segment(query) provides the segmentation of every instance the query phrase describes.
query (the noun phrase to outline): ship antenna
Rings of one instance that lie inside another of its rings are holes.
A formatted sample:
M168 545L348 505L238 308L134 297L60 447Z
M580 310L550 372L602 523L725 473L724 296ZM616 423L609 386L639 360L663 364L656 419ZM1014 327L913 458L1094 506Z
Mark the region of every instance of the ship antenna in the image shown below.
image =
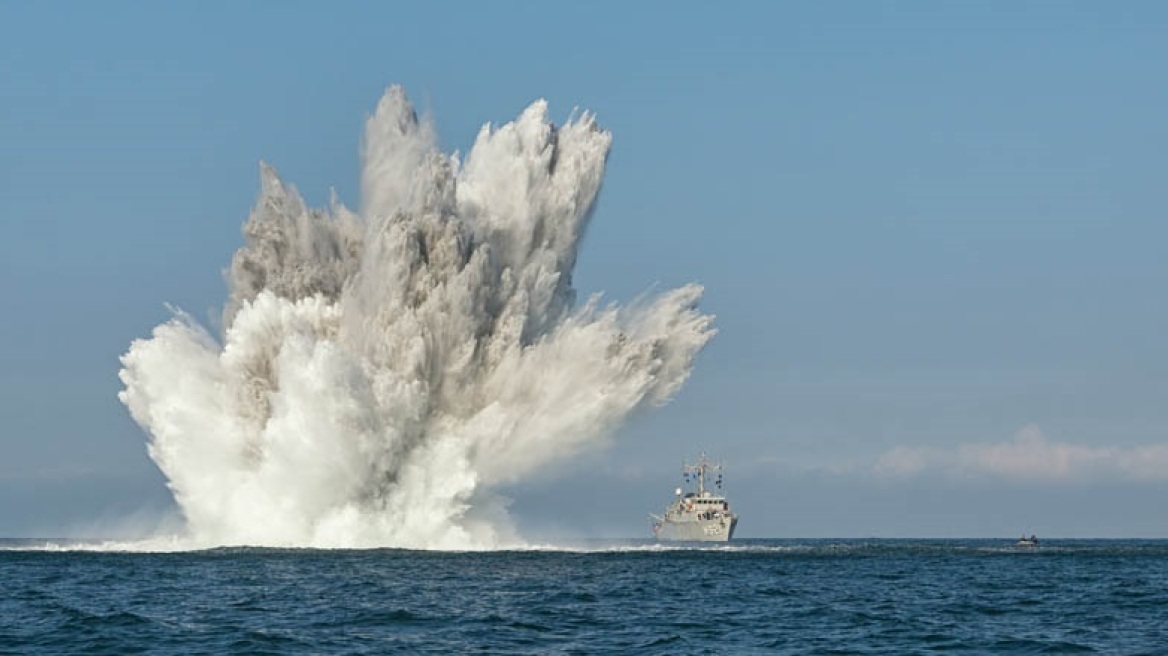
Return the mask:
M705 484L705 475L708 469L713 469L721 472L721 465L714 466L710 464L704 451L694 465L683 464L683 471L686 475L687 482L693 480L688 477L693 474L698 484L698 495L703 497L706 491ZM716 484L720 488L721 486L720 477Z

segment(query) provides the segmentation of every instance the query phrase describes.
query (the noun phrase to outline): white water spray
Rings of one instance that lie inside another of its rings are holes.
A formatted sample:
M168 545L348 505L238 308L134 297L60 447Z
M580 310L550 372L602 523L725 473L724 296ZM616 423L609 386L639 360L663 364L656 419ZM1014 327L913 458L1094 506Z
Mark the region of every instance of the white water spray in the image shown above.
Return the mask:
M695 355L713 335L712 318L695 309L702 289L692 284L625 307L601 306L597 296L577 306L571 278L583 232L601 184L611 138L588 113L558 128L549 122L544 101L533 103L511 124L481 130L465 161L439 153L430 124L419 121L400 87L389 88L364 130L361 212L355 213L334 201L330 210L309 209L294 189L264 164L261 194L244 228L246 243L233 257L223 339L218 340L183 312L154 330L152 338L135 341L121 360L122 400L150 437L148 453L167 477L196 545L324 546L474 549L519 544L502 500L492 490L603 442L634 408L668 401L688 376Z

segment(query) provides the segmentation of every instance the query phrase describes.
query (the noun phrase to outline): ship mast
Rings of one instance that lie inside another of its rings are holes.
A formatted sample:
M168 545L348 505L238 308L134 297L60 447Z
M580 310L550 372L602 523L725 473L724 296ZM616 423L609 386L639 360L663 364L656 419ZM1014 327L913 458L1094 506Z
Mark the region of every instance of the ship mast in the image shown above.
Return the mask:
M705 496L705 475L707 470L721 473L722 466L711 464L708 460L705 453L703 452L695 465L683 464L683 473L688 474L696 474L698 485L698 496Z

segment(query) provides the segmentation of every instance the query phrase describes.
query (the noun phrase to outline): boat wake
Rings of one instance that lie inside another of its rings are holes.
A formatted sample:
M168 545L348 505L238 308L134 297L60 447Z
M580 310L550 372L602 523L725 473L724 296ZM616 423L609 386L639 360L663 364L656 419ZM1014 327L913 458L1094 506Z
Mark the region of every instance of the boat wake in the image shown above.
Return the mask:
M600 187L612 137L587 112L559 127L550 123L543 100L530 105L515 121L499 127L484 126L464 160L439 153L431 124L419 120L401 88L389 88L365 126L360 210L353 211L334 200L329 209L313 209L267 165L261 165L262 191L243 229L246 242L232 259L222 335L214 336L181 310L122 355L120 398L149 435L148 452L165 476L187 523L189 547L225 545L479 549L522 545L497 489L603 443L634 408L666 402L686 380L696 354L714 334L711 317L695 309L702 289L692 284L620 307L592 297L579 304L571 281L582 237Z

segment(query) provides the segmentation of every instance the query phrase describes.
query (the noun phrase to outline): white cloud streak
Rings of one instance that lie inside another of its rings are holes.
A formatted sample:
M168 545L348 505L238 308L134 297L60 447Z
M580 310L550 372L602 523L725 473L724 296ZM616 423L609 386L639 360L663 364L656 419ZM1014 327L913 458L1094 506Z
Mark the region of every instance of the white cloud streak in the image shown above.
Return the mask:
M972 478L986 476L1018 481L1061 482L1092 480L1117 480L1139 482L1168 481L1168 442L1132 447L1097 447L1049 440L1038 426L1030 425L1018 431L1011 440L993 443L965 443L952 448L898 446L882 454L871 468L876 475L892 478L908 478L934 474Z

